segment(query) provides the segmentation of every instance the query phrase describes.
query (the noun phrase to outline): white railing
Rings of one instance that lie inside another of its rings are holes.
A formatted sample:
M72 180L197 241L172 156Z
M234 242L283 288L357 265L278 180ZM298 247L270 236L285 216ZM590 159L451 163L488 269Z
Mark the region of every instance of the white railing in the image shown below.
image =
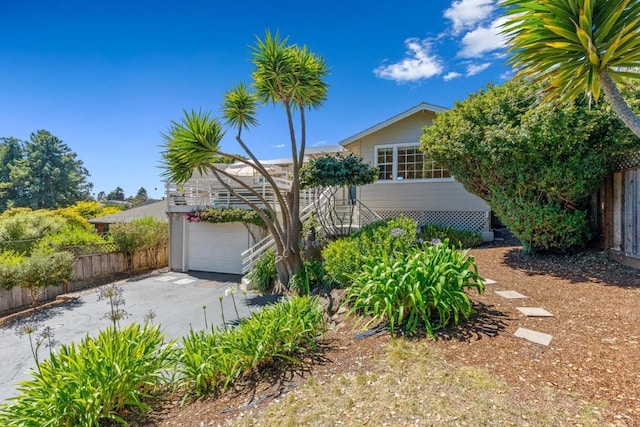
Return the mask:
M258 259L267 251L275 246L275 241L272 235L270 234L252 246L241 254L242 260L242 269L243 275L247 273ZM301 204L302 208L300 214L300 218L303 223L307 220L316 212L313 191L309 190L301 191ZM329 190L328 188L319 195L319 205L324 206L328 205L329 197L328 198Z
M276 206L274 191L269 183L262 177L236 177L253 190L251 191L230 178L225 178L224 182L232 188L234 192L242 198L236 196L214 177L206 176L196 176L180 186L170 183L166 184L166 193L169 210L179 210L179 208L171 208L175 206L187 207L195 209L209 207L238 207L247 208L246 200L261 206L265 205L255 193L259 194L269 205ZM274 181L279 188L285 190L290 188L292 182L285 179L274 177Z

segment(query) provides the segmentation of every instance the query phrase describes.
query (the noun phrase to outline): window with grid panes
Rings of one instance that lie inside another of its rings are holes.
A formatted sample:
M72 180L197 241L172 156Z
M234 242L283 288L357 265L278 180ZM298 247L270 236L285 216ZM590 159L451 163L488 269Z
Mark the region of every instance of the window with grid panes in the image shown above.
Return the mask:
M451 175L445 167L432 161L425 161L424 155L419 149L419 145L391 145L376 147L376 165L379 169L379 180L391 181L392 180L410 180L433 179L451 178Z
M392 146L387 148L379 148L377 151L377 159L376 164L379 169L379 180L393 180L393 150Z

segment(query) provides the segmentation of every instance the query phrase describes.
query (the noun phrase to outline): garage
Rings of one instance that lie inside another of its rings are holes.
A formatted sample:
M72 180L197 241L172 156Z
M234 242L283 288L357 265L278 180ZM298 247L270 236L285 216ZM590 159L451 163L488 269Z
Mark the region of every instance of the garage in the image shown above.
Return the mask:
M187 247L187 270L199 271L242 274L242 264L241 253L249 248L249 234L245 226L240 223L232 223L216 224L192 222L187 222L188 228L186 247Z

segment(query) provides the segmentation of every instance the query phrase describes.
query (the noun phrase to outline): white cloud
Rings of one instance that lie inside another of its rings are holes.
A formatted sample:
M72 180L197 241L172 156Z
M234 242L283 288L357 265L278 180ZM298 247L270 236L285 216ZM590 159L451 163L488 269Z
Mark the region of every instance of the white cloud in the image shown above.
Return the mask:
M463 47L458 54L459 57L468 58L475 58L483 56L486 53L494 51L505 47L505 38L500 33L500 26L505 22L505 18L501 17L492 22L488 27L481 26L465 34L462 40Z
M467 70L466 75L468 77L478 74L488 68L491 64L491 63L486 62L488 63L476 64L471 64L467 66Z
M421 40L417 38L410 38L404 41L407 48L406 57L399 62L387 65L382 65L374 70L374 74L380 78L392 80L401 83L415 81L432 77L441 73L443 69L439 59L436 55L431 55L431 43L427 40Z
M285 144L279 144L275 145L270 145L270 148L278 149L285 148Z
M449 72L443 77L444 81L450 81L450 80L458 78L462 76L462 74L458 72Z
M504 81L508 81L509 80L515 75L515 71L513 70L508 70L500 75L500 80Z
M312 144L312 147L324 146L327 145L327 141L323 140L321 140Z
M450 8L446 9L444 13L444 16L452 21L454 34L459 34L461 31L475 27L478 23L489 17L495 9L495 0L459 0L453 2Z

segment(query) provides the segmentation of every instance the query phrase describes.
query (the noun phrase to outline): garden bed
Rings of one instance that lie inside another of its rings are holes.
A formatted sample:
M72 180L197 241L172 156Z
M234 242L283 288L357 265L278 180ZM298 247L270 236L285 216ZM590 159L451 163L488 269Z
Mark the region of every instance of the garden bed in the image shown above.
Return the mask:
M508 391L499 391L507 399L541 411L561 409L568 414L580 414L587 408L595 423L632 426L640 423L640 375L637 369L640 335L637 329L640 319L640 272L617 264L600 252L590 252L574 256L526 256L512 240L485 246L471 251L483 276L499 282L488 286L485 295L471 295L481 312L471 322L438 334L436 341L425 340L426 345L441 354L446 364L455 371L478 368L506 385ZM318 358L297 373L263 381L228 393L218 399L199 401L179 409L170 395L157 406L158 410L139 425L218 425L233 419L255 417L288 393L305 394L311 377L316 388L343 374L370 372L390 342L387 332L356 340L348 323L338 323L337 330L327 334L327 344ZM554 335L551 345L544 347L513 336L520 326ZM517 305L542 307L554 314L554 318L527 318L515 309ZM516 302L499 297L494 290L514 290L530 297ZM426 395L404 397L403 404L411 404L408 400L423 401ZM375 398L365 402L355 402L356 407L376 404ZM348 411L335 418L349 423L350 415ZM262 425L269 425L269 420L263 418Z

